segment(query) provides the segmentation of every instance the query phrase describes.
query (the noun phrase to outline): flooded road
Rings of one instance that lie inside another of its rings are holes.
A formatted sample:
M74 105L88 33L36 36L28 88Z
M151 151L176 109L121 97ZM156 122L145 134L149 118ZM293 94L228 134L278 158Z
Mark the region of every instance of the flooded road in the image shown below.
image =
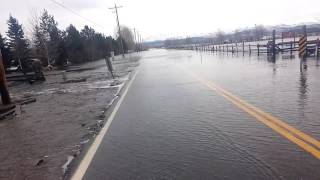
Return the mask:
M193 51L159 50L153 50L145 53L137 74L126 96L101 143L85 174L83 179L263 179L319 179L320 157L319 141L320 137L320 114L319 110L320 100L320 71L319 62L312 59L308 60L301 72L299 59L277 59L276 63L268 62L265 56L260 57L225 54L202 53ZM284 126L271 122L271 118L280 121Z

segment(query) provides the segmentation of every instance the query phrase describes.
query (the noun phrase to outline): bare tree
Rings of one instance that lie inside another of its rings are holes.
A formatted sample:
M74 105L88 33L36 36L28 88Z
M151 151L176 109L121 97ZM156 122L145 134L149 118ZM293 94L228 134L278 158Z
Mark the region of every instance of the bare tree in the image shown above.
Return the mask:
M256 25L255 28L255 32L254 30L255 34L255 40L259 40L258 41L263 39L263 38L266 34L266 28L262 25Z
M132 50L135 49L135 45L134 36L131 30L131 29L126 26L122 26L120 27L121 35L122 38L125 42L126 47L127 45L128 50Z
M41 32L40 25L40 16L38 12L39 11L32 11L29 20L30 27L29 31L32 33L30 33L32 36L32 45L36 55L44 64L50 64L49 59L49 54L47 46L46 37L42 30Z
M235 42L242 42L243 40L242 34L241 30L237 29L234 31L233 37Z

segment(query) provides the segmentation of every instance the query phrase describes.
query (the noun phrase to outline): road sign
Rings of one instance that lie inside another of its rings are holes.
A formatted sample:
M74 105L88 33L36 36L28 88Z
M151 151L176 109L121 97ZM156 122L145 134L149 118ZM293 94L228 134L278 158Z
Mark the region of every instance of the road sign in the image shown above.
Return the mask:
M306 56L307 48L307 37L308 36L304 35L299 39L299 49L298 47L299 53L299 57L303 58L304 57Z

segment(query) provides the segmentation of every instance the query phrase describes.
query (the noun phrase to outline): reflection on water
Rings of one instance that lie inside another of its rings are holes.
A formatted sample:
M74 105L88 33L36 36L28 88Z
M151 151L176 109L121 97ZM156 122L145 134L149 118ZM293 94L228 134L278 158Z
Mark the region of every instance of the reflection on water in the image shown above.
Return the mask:
M301 100L306 100L307 98L307 91L308 93L307 86L308 88L307 79L307 71L302 71L300 74L300 81L299 96Z
M319 61L314 58L308 58L307 61L300 61L297 55L287 56L287 54L278 54L275 61L270 61L266 55L255 56L246 54L242 56L230 53L212 53L189 51L180 51L181 55L188 56L193 55L192 58L185 58L189 61L180 60L176 60L175 63L182 63L190 69L209 79L260 108L275 115L276 116L286 120L291 125L308 130L314 129L314 125L320 126L320 122L318 118L320 114L312 109L317 109L320 105L317 101L319 97L320 81L315 77L320 77L319 65ZM319 132L312 130L312 135L316 137L320 138L320 128ZM308 124L300 124L304 120L308 120Z
M275 63L268 61L266 56L244 56L228 53L216 53L189 51L170 51L160 50L148 52L155 59L145 59L125 102L119 112L118 118L113 121L104 146L105 150L100 157L107 164L103 167L110 179L124 179L131 177L138 179L266 179L316 179L320 176L318 171L319 161L308 154L295 145L229 102L223 97L208 88L191 76L189 76L178 67L182 66L207 80L215 83L244 100L281 119L287 123L318 139L320 135L319 106L319 97L320 81L316 77L320 77L319 69L315 68L313 60L307 61L308 68L300 72L300 59L277 59Z

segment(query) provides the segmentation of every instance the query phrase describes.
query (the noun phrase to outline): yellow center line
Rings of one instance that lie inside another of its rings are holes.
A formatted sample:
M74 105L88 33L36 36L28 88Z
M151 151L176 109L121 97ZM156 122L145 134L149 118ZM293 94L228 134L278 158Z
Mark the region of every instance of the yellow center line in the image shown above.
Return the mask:
M292 142L311 154L318 159L320 159L320 142L314 138L306 134L275 117L268 113L267 113L236 96L214 83L203 78L191 71L185 68L181 68L185 71L210 89L215 91L235 105L239 108L246 112L260 122L261 122Z
M243 105L253 110L257 113L262 116L266 119L273 122L274 123L291 132L297 136L303 139L309 143L315 146L320 149L320 142L312 137L293 127L277 118L268 113L267 113L248 103L238 97L234 95L233 95L220 87L216 87L221 91L223 91L224 94L226 94L234 99L235 99Z

